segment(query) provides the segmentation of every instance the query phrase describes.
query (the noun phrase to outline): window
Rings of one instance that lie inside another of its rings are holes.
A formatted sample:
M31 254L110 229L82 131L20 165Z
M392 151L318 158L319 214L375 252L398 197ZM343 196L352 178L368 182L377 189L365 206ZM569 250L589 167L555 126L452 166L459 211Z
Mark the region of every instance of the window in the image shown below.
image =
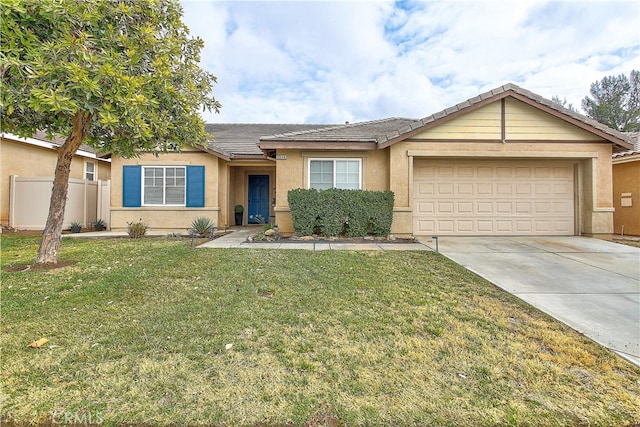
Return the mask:
M186 183L186 167L143 167L143 205L185 205Z
M309 188L321 190L332 188L349 189L361 189L361 159L310 159L309 164Z
M85 179L89 181L95 181L96 179L96 167L95 163L86 161L88 162L85 162Z
M145 200L144 205L153 206L161 206L162 201L167 202L165 195L165 170L168 168L151 166L144 167L145 171L143 173L143 166L139 165L123 165L122 170L122 207L134 208L143 206L143 200ZM205 167L201 165L188 165L190 166L172 167L173 171L169 173L175 180L176 174L174 173L176 169L183 171L186 175L186 183L183 187L186 194L176 206L181 206L197 208L205 206ZM158 204L147 203L146 199L143 199L144 185L148 182L149 188L146 193L153 194L156 179L156 171L159 176L157 180L161 189L155 193L157 198ZM146 179L147 174L146 169L149 169L149 180ZM157 172L155 169L161 169Z

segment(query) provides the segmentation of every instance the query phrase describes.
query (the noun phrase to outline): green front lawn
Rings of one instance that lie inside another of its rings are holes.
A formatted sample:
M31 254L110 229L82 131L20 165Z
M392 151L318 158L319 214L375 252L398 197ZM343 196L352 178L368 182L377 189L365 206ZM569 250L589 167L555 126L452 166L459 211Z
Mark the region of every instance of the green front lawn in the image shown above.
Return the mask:
M35 237L2 236L1 379L2 418L22 423L78 421L109 424L326 425L626 425L640 422L640 370L561 324L531 308L434 252L383 252L232 250L191 249L190 240L153 238L100 240L64 239L60 261L79 261L62 268L45 271L6 272L8 266L32 262L39 240ZM40 349L27 347L32 341L45 337L50 341Z

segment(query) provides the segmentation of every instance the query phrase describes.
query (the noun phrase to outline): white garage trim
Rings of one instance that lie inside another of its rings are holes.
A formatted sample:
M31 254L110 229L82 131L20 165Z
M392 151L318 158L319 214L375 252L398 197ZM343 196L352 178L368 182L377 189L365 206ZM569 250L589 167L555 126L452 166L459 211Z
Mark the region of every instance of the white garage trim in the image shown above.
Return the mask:
M568 160L496 159L424 159L414 158L412 200L414 235L575 235L575 161Z
M515 154L514 151L467 151L463 152L447 151L408 150L406 154L410 157L434 157L441 158L445 157L450 158L470 157L479 158L529 158L536 159L547 158L551 155L555 158L579 159L588 158L598 158L600 153L594 152L541 152L533 151L529 152L525 151L519 151Z

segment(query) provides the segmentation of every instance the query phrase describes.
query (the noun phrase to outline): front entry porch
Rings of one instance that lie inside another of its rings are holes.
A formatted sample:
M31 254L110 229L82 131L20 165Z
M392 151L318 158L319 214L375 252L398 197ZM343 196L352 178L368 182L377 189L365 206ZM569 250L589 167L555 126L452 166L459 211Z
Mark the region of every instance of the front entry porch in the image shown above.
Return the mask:
M263 167L256 165L244 165L240 166L230 165L228 169L228 196L223 211L227 214L222 223L231 226L235 225L235 206L242 205L242 225L250 224L271 223L274 217L273 206L273 200L275 200L275 166Z

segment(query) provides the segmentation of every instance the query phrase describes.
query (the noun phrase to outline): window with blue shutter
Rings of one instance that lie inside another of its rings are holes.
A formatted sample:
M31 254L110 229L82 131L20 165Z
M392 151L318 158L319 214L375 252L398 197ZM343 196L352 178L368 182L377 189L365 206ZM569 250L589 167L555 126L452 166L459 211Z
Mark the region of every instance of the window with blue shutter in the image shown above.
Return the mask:
M205 184L205 173L204 175L205 167L203 166L187 166L186 201L186 207L204 207L204 202L205 194L204 190Z
M123 207L141 207L141 166L137 165L127 165L123 167Z
M204 207L205 166L170 167L154 166L144 167L136 165L123 166L123 207L139 207L143 205L143 186L144 188L144 206L171 206ZM186 198L184 176L179 172L186 170Z

